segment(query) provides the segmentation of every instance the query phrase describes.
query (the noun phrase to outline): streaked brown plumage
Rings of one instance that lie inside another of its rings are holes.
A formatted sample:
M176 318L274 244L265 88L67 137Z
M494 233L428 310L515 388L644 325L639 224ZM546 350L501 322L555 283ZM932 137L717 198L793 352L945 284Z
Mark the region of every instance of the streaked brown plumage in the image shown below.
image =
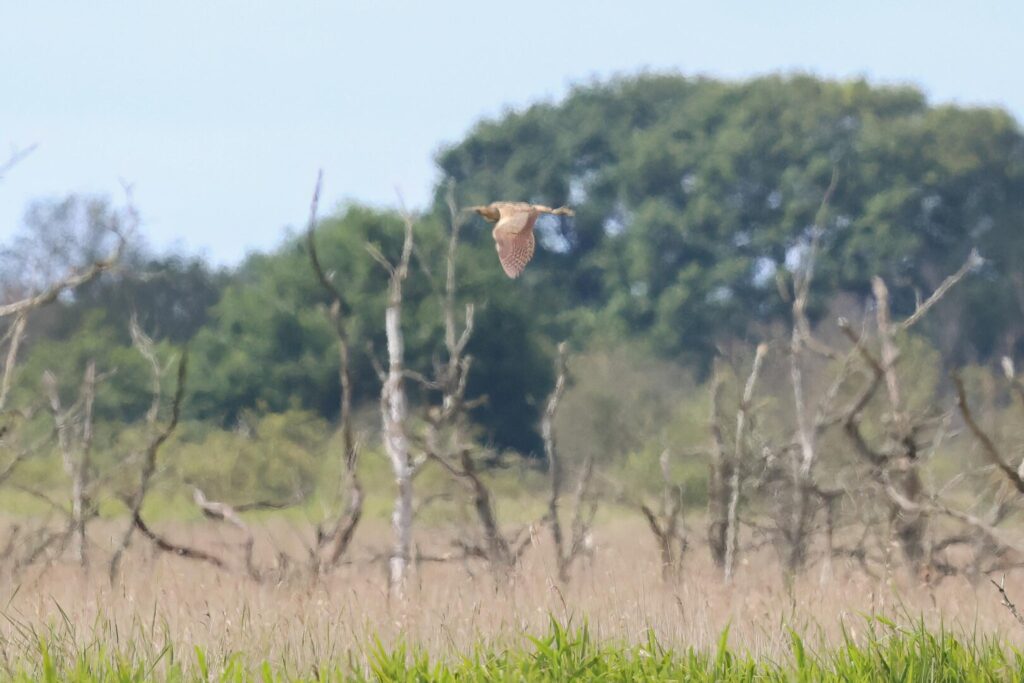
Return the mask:
M538 217L542 213L564 216L573 216L574 212L566 207L553 208L522 202L495 202L488 205L472 207L468 209L477 213L490 222L497 223L492 231L501 265L506 274L511 278L518 277L532 258L535 250L534 226Z

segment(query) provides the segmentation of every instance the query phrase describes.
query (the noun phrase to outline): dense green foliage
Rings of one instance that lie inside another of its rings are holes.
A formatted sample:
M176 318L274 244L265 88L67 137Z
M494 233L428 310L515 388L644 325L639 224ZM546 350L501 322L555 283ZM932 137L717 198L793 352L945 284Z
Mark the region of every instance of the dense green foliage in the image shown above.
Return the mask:
M521 650L482 647L439 661L402 644L390 649L377 642L369 652L351 657L348 662L329 661L318 663L314 672L300 672L287 661L253 664L240 654L214 659L199 645L189 654L155 643L110 644L94 643L84 650L72 651L57 637L42 637L35 660L7 673L15 681L128 682L155 680L178 681L377 681L635 681L923 681L946 682L1019 680L1024 674L1024 661L1018 653L1010 655L1001 643L986 639L965 639L946 632L931 632L922 625L904 629L880 618L859 642L849 637L839 648L814 653L799 635L791 632L791 655L782 662L730 650L726 631L715 651L677 650L664 646L650 633L643 644L627 646L596 642L586 627L567 628L554 621L547 635L527 638Z
M967 323L946 331L943 349L956 356L991 353L997 345L1020 338L1022 317L1020 239L1024 223L1024 137L1015 121L1002 111L928 106L920 92L909 88L873 88L862 82L832 83L806 77L774 77L734 83L655 76L577 88L563 103L539 105L481 125L439 158L443 171L460 182L467 202L502 195L576 205L577 220L552 230L527 282L547 294L548 311L590 311L606 329L644 336L658 352L705 362L723 337L750 335L761 324L785 314L773 278L803 246L834 167L841 174L826 232L817 286L825 301L835 292L866 293L870 277L879 273L897 288L899 309L913 306L915 291L930 292L976 245L990 262L985 279L952 304Z
M537 422L551 379L554 342L572 338L577 350L599 351L629 339L638 353L682 366L700 379L718 347L762 339L771 327L789 320L778 286L807 245L813 219L834 168L839 172L816 275L812 317L860 305L874 273L887 278L898 314L912 309L917 295L931 292L976 246L987 260L983 269L949 296L924 330L947 365L1020 354L1024 330L1024 137L1018 124L1002 110L930 106L918 90L802 77L770 77L735 83L665 75L645 76L577 87L561 102L540 104L481 123L437 158L442 174L455 180L460 205L515 198L575 206L576 219L543 218L539 253L520 280L508 281L499 270L486 224L475 217L464 229L459 261L460 300L478 305L469 395L487 394L489 401L475 413L484 440L501 448L538 453ZM85 358L96 358L102 370L118 369L100 406L102 417L134 420L146 410L145 367L128 351L127 321L133 313L166 350L190 342L194 367L188 416L232 427L245 411L276 412L301 408L332 420L338 406L337 358L332 331L322 311L326 301L310 270L302 236L292 234L274 252L252 255L231 272L220 272L201 261L137 252L119 269L34 318L19 382L26 392L33 392L42 369L53 368L68 393L78 384ZM396 213L351 206L322 221L317 234L322 260L345 294L353 342L356 401L372 407L379 388L369 354L382 355L386 274L365 252L369 241L392 257L400 249L401 219ZM441 350L439 302L448 217L440 184L436 202L419 220L413 272L406 286L405 326L409 367L427 373ZM30 212L36 243L63 243L78 230L83 255L99 251L87 238L117 216L101 204L64 202ZM6 259L2 282L16 280L24 259ZM74 253L58 249L61 259L73 261Z

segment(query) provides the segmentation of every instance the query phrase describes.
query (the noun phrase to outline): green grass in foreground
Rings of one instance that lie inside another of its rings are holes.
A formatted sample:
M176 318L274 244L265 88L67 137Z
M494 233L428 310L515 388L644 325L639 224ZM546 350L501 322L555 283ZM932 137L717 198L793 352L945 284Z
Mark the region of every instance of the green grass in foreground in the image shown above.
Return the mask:
M797 634L791 634L791 652L785 661L769 661L730 651L726 643L728 633L723 633L716 652L676 651L664 648L651 635L644 644L625 647L594 642L586 627L568 629L554 622L546 636L533 638L521 649L498 651L479 647L461 657L438 661L402 645L389 650L378 645L367 654L365 663L357 663L358 658L302 673L290 671L286 663L266 662L250 667L238 655L213 663L200 647L184 656L165 647L152 661L112 654L100 645L79 653L73 661L61 661L52 655L55 645L41 640L37 659L16 670L4 673L3 678L18 681L249 681L569 681L585 680L624 681L997 681L1024 680L1024 655L992 639L976 637L965 639L943 631L933 633L920 624L906 629L881 618L873 620L865 642L857 645L850 638L832 652L812 653Z

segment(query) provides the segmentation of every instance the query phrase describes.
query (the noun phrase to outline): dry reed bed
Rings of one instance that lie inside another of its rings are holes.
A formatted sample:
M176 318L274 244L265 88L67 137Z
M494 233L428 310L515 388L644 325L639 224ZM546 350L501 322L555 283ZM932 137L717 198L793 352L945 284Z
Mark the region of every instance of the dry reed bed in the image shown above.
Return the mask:
M387 529L369 524L359 532L363 540L353 551L354 562L314 581L297 564L285 579L257 582L244 575L162 553L136 542L118 581L111 586L98 556L88 576L67 563L0 578L0 635L7 664L36 656L39 636L46 633L70 654L102 644L109 650L127 652L140 647L153 656L169 643L180 654L200 645L213 658L239 653L248 663L268 660L305 670L320 664L358 659L377 636L386 646L401 638L441 657L468 650L474 643L522 647L525 635L546 632L550 618L578 624L585 619L597 639L639 643L651 628L665 647L713 649L723 629L729 626L732 647L757 655L786 658L790 650L790 626L815 647L837 642L844 626L855 641L864 633L866 615L884 615L898 622L921 618L929 626L1015 639L1021 633L990 584L953 577L929 588L895 571L889 582L872 579L838 562L831 580L822 582L814 569L787 590L771 550L744 557L733 586L725 586L699 543L689 552L680 578L662 582L656 550L639 523L622 521L598 530L599 547L592 565L578 567L571 585L559 586L551 549L542 535L513 575L496 580L480 562L423 563L415 571L407 602L388 601L383 563L365 561L387 543ZM226 553L234 541L228 534L202 526L176 525L164 530L209 549ZM280 548L293 527L274 521L261 529L261 562L271 562L270 539ZM419 542L441 548L442 529L431 534L420 531ZM1011 594L1018 583L1012 575L1006 582ZM301 545L294 542L293 553L298 558Z

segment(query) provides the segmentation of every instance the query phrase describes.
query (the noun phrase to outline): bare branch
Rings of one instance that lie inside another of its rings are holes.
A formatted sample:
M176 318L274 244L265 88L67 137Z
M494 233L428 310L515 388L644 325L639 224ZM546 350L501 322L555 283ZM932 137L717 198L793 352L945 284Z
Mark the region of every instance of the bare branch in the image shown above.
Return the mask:
M8 172L32 153L39 145L33 144L20 150L14 149L7 160L0 164L0 181L4 178Z
M957 394L957 405L964 420L968 427L982 446L983 451L990 462L1000 469L1019 492L1024 493L1024 480L1018 470L1014 468L1005 460L993 441L984 431L974 418L967 399L964 385L959 373L953 373L952 377Z
M727 584L732 579L738 540L738 507L740 495L740 472L749 418L748 413L750 409L754 391L768 348L765 343L758 345L750 374L745 385L737 416L735 447L729 490L729 500L726 535L726 557L724 574Z
M193 487L193 500L200 509L204 516L210 519L226 522L233 525L244 532L248 534L250 533L249 527L241 518L234 507L224 502L212 501L208 500L202 490L197 487Z
M54 438L56 431L52 430L35 442L17 452L4 468L0 472L0 485L2 485L12 476L19 465L32 455L40 451Z
M895 366L898 354L893 337L889 306L889 294L888 289L883 279L877 276L872 279L872 288L876 303L876 316L882 353L882 361L881 366L885 377L891 411L894 421L898 427L903 428L902 404L899 380Z
M388 272L392 278L395 274L395 267L390 263L377 246L371 243L366 243L366 249L370 256Z
M312 267L319 283L332 300L343 306L344 299L340 291L335 284L333 279L326 274L322 267L316 247L315 238L315 232L317 220L317 213L323 175L322 171L318 171L316 183L311 201L307 230L307 247Z
M27 311L23 311L17 315L7 334L8 348L5 360L2 378L0 382L0 412L5 408L14 368L16 364L19 347L24 334L27 320Z
M155 546L161 550L184 558L207 562L221 569L225 568L225 563L219 558L199 549L173 543L157 534L146 525L139 512L135 511L133 515L133 527L139 530L142 535L153 542Z
M794 317L794 334L799 336L809 349L826 357L834 359L838 357L838 353L826 344L816 339L811 332L809 322L806 315L806 308L821 236L824 232L829 204L838 184L838 168L833 169L830 183L823 197L815 221L810 246L801 266L794 274L794 295L792 308Z
M135 348L151 366L151 378L152 386L151 391L152 399L150 407L146 414L146 422L151 426L156 422L160 408L162 395L161 386L161 367L154 350L154 344L152 340L140 327L134 314L130 320L130 334Z
M927 300L917 306L915 312L898 326L903 330L908 329L924 317L930 309L944 297L948 291L965 277L971 271L984 262L977 249L972 249L964 263L956 272L945 279Z
M102 273L112 268L119 260L126 246L125 236L117 232L118 242L115 248L107 257L71 274L51 285L43 291L15 302L0 306L0 318L15 315L20 315L53 302L62 292L76 288L92 280Z
M73 521L72 512L63 504L55 500L44 492L38 490L28 486L14 485L12 488L28 495L44 503L65 518L70 523Z
M159 539L148 534L140 515L141 509L156 469L157 456L160 449L176 428L180 418L187 377L188 353L186 348L179 359L175 393L173 398L170 421L162 428L155 431L146 447L139 454L143 461L137 490L129 502L133 524L128 527L110 561L108 575L112 583L116 578L122 556L130 544L133 530L137 528L159 545ZM159 378L159 364L153 367L157 377L154 388L155 393L160 393ZM155 429L156 412L151 409L152 419L148 421L151 430ZM153 402L154 406L159 406L159 398L155 396Z

